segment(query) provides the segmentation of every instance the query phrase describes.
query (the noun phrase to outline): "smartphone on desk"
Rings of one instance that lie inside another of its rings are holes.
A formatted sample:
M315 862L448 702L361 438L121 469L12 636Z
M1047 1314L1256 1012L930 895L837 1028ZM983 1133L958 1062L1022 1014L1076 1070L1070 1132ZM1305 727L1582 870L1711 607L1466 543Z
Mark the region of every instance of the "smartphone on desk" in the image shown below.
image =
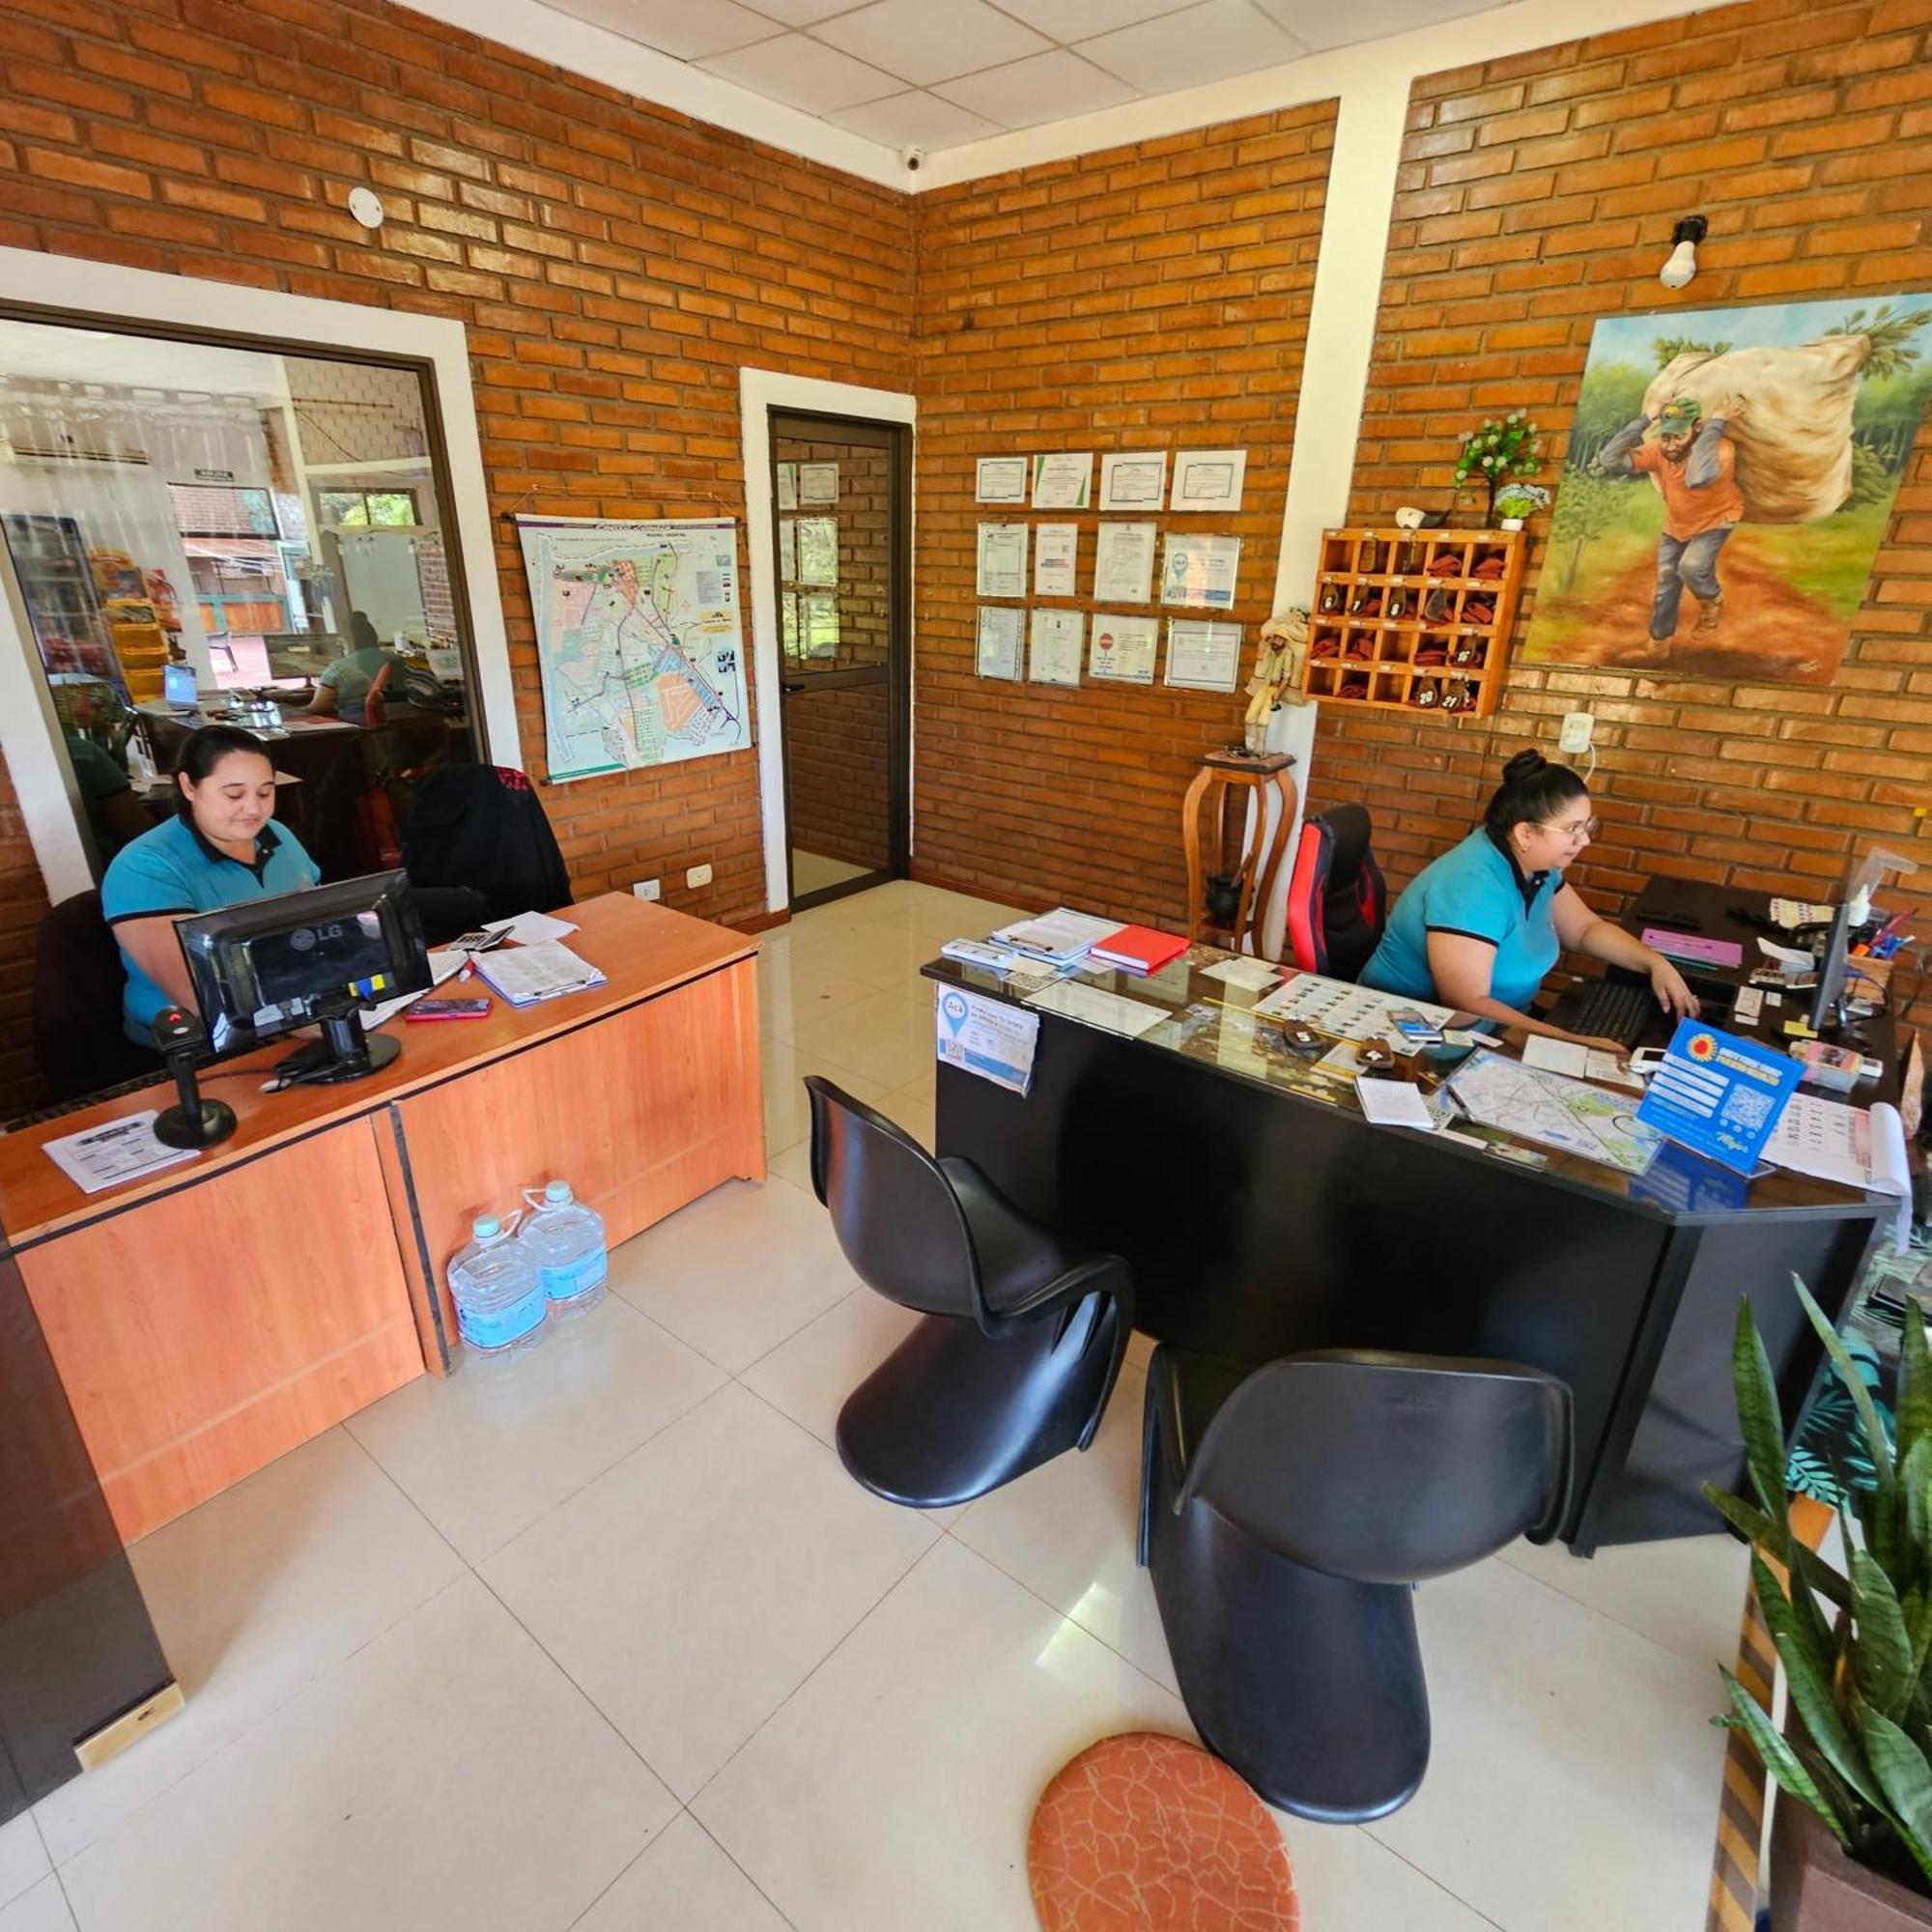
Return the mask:
M405 1016L410 1022L474 1019L489 1016L494 1003L487 997L420 1000L405 1010Z
M1433 1045L1441 1043L1442 1037L1441 1030L1417 1009L1393 1008L1387 1011L1387 1020L1409 1045Z

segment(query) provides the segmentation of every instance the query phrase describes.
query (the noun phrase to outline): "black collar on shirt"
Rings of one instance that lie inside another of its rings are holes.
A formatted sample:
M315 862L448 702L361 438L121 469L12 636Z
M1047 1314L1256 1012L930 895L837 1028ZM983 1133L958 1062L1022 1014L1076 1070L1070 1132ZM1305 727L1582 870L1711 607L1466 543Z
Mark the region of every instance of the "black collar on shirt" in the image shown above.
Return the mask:
M1498 838L1492 828L1485 827L1486 833L1492 844L1507 862L1516 885L1521 895L1525 913L1529 912L1537 895L1551 875L1548 869L1542 869L1530 874L1524 873L1516 855L1505 838Z
M201 850L213 863L245 864L261 883L270 856L279 846L281 841L271 823L265 825L255 838L255 859L251 864L234 859L232 855L224 852L204 835L192 817L186 816L185 821Z

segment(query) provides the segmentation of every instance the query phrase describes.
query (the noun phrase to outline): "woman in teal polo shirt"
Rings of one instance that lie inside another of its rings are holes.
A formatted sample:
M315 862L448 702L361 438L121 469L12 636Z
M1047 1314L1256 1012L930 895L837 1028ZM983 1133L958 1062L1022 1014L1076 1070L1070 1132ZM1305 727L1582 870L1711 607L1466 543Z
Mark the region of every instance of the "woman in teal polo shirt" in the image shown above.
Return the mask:
M1381 941L1359 978L1365 986L1439 1004L1530 1033L1557 1038L1582 1038L1536 1018L1527 1009L1562 950L1575 952L1648 976L1661 1009L1673 1015L1694 1015L1697 1004L1677 969L1660 953L1591 911L1562 874L1579 856L1597 828L1585 783L1575 772L1527 750L1510 759L1480 828L1423 870L1399 896ZM1607 1038L1585 1042L1624 1054L1623 1045Z
M193 1009L196 1004L175 930L177 919L251 899L316 886L321 872L291 832L274 820L275 768L262 740L241 728L213 724L189 734L175 764L176 816L125 845L109 865L101 889L103 913L114 931L128 974L123 1024L132 1040L151 1045L154 1019L170 1004Z

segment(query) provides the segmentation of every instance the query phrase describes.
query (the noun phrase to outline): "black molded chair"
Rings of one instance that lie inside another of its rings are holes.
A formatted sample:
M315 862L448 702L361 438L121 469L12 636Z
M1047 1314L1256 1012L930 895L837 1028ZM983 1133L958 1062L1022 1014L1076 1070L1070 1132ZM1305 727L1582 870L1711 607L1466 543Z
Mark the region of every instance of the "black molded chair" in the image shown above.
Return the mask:
M1560 1521L1569 1488L1572 1404L1566 1384L1541 1372L1507 1362L1348 1350L1310 1352L1253 1369L1161 1347L1151 1361L1146 1393L1141 1539L1185 1705L1204 1741L1274 1805L1324 1822L1360 1822L1395 1810L1416 1792L1429 1761L1430 1718L1410 1585L1473 1564L1518 1538L1547 1542Z
M1287 894L1287 938L1296 965L1302 970L1354 981L1381 940L1388 907L1386 884L1371 849L1372 827L1369 812L1360 805L1342 805L1303 821Z
M848 1262L869 1288L926 1318L846 1400L836 1431L840 1459L858 1483L889 1500L917 1507L946 1507L981 1494L1069 1449L1091 1445L1116 1380L1131 1324L1127 1264L1113 1255L1075 1258L1024 1217L967 1160L932 1157L895 1124L815 1074L806 1078L812 1111L811 1176Z

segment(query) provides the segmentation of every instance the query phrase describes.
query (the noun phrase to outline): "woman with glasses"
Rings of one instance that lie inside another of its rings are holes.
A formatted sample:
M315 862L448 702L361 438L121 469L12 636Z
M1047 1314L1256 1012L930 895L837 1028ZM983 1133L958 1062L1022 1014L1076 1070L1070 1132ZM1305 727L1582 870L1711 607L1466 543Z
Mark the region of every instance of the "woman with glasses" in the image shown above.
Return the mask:
M1564 876L1598 830L1586 786L1573 769L1550 763L1532 749L1510 758L1480 828L1421 872L1398 897L1381 941L1359 978L1366 986L1445 1006L1536 1035L1575 1040L1626 1055L1618 1040L1579 1037L1537 1018L1527 1009L1563 950L1648 976L1661 1010L1677 1017L1693 1015L1698 1006L1684 979L1667 959L1616 925L1594 915Z

